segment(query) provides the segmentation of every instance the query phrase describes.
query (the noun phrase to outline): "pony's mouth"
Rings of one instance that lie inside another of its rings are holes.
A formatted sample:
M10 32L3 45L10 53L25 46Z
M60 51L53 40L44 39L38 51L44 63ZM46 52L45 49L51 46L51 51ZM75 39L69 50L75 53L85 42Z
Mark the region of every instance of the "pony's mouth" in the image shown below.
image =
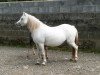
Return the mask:
M21 27L21 24L16 23L14 24L18 27Z
M21 27L21 25L16 25L17 27Z

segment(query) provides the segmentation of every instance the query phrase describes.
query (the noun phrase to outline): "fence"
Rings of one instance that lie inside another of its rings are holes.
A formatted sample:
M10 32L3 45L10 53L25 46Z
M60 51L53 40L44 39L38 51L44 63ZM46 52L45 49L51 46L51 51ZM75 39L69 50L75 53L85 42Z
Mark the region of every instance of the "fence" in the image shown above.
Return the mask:
M0 3L0 43L9 44L10 44L12 41L14 45L15 40L18 43L25 43L29 44L30 42L30 34L27 29L28 28L24 27L19 28L14 25L14 24L20 17L23 11L24 11L33 15L40 19L43 22L51 26L51 25L54 26L64 23L67 23L72 24L76 26L79 32L79 36L82 42L79 44L81 45L80 47L84 49L89 48L87 49L95 48L99 48L100 44L100 35L99 30L100 32L100 25L99 27L100 21L100 4L99 6L100 1L99 0L92 2L84 2L86 1L82 2L81 0L68 0L66 1L54 1L40 2L16 2L4 3Z

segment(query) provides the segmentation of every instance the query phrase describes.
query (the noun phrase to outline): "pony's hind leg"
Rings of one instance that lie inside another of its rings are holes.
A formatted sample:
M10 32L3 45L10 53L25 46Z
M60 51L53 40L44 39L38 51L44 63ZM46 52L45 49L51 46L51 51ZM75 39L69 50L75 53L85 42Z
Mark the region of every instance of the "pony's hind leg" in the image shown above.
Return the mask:
M32 47L33 53L33 55L36 55L34 47Z
M45 51L46 59L48 59L47 52L48 48L49 47L45 46Z
M77 61L78 59L78 46L74 43L69 44L71 45L72 49L72 59L70 60Z

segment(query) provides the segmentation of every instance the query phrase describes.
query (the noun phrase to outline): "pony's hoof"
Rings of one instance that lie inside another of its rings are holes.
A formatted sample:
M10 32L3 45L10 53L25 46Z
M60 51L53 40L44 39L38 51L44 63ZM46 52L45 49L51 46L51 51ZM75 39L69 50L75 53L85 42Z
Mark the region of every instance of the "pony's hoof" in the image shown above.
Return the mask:
M40 65L40 63L36 63L35 65Z
M42 64L40 65L46 66L46 64Z
M69 61L73 61L73 59L69 59Z
M46 63L44 62L41 64L44 66L46 66Z
M74 63L77 63L77 60L73 60Z
M77 60L73 59L70 59L71 62L75 62L76 64Z
M47 60L50 58L46 57ZM43 57L42 58L43 60Z
M50 58L46 57L47 60Z

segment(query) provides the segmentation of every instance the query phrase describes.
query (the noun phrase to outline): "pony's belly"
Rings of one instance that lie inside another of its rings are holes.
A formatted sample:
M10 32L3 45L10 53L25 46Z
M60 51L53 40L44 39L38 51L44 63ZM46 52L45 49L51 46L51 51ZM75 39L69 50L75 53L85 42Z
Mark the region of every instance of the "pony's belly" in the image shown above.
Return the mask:
M51 47L55 46L58 46L62 44L66 39L65 37L60 37L56 38L48 38L45 42L44 44L48 46L53 46Z
M46 42L45 45L48 46L52 46L52 47L61 45L63 42L58 42L52 41L54 42Z

